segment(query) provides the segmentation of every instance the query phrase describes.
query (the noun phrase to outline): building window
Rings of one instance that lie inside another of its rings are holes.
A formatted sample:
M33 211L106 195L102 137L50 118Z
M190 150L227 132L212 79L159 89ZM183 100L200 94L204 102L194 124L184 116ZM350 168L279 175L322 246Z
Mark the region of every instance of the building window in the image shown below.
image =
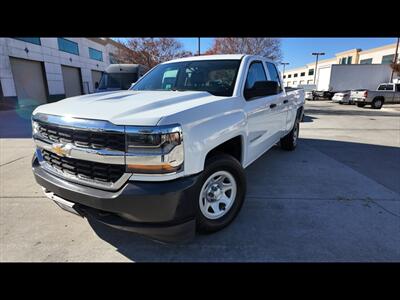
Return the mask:
M42 45L41 44L40 38L36 38L32 37L33 38L28 37L30 38L24 37L26 38L22 37L20 38L15 38L15 39L27 42L38 45Z
M393 62L394 58L394 54L390 54L392 55L386 55L382 57L382 64L391 64Z
M372 58L368 58L370 59L366 59L360 60L360 64L372 64Z
M100 51L89 47L89 57L92 59L100 61L104 61L103 60L102 52Z
M305 76L305 72L301 72L300 76L302 77Z
M58 38L58 44L59 50L65 52L77 55L79 55L79 48L77 43L63 38Z
M346 56L345 58L344 56L341 60L341 64L346 64L347 62Z
M298 77L298 74L296 73L295 72L294 77Z
M283 75L283 79L287 78L286 77L286 75Z
M314 75L314 69L309 69L308 73L309 77L310 75Z
M288 78L291 78L291 74L290 75L289 73Z
M313 80L309 80L308 79L307 84L312 84L313 82Z
M352 62L352 56L349 56L347 59L347 64L351 64Z

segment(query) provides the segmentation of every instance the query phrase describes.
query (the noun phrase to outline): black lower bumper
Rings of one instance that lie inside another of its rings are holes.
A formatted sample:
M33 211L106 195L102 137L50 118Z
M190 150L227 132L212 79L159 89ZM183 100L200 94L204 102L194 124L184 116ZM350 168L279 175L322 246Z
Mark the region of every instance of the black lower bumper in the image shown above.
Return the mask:
M195 189L197 181L197 175L165 182L127 182L119 191L106 191L70 182L49 173L39 166L38 159L34 157L32 167L36 181L43 187L57 196L71 202L75 203L74 207L86 217L93 218L102 223L115 228L129 231L144 235L154 239L166 242L175 242L190 239L195 234L195 208L196 200Z

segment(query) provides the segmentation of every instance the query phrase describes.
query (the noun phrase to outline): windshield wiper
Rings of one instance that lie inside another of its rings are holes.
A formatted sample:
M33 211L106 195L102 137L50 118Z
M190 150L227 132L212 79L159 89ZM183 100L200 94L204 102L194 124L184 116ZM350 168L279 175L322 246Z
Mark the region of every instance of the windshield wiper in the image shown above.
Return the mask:
M184 89L172 88L171 91L191 91L188 89Z

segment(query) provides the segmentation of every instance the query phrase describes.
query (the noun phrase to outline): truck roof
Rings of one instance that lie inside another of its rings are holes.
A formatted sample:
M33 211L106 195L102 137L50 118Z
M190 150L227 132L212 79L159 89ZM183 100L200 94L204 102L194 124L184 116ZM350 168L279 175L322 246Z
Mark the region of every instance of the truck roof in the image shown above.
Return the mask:
M217 55L206 55L196 56L186 57L168 61L164 63L180 62L189 61L210 60L238 60L242 59L245 55L246 54L219 54Z

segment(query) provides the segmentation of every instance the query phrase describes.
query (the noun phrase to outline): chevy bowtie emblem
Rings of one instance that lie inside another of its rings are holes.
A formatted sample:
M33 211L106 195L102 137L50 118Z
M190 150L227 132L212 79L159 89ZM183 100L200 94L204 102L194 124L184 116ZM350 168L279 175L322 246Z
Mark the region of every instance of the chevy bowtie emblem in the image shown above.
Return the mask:
M69 156L70 153L72 148L71 145L72 144L68 144L54 143L53 145L52 143L52 148L53 152L60 156Z

